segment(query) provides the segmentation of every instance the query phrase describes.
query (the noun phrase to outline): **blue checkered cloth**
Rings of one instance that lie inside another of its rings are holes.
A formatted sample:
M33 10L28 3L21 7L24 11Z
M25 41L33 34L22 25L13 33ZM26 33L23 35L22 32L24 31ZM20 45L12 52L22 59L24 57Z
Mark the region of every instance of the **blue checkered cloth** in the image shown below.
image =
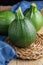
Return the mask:
M8 44L5 42L5 39L7 36L0 35L0 65L7 65L7 64L11 59L16 58L17 58L17 54L13 48ZM29 2L25 1L22 1L12 6L12 9L11 7L10 11L15 12L16 9L20 6L23 12L28 8L29 8L31 3L33 2L37 4L38 9L41 9L43 6L43 1L33 1Z

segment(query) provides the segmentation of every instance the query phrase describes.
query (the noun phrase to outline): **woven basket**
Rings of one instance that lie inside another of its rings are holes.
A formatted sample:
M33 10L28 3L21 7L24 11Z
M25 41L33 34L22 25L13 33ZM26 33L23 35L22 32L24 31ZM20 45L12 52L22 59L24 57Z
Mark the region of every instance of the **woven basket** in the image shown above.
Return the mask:
M25 59L37 59L41 57L43 57L43 34L37 34L36 37L36 39L34 43L33 43L29 46L25 48L19 48L15 46L14 45L11 40L7 37L5 40L7 42L14 48L18 55L18 58Z

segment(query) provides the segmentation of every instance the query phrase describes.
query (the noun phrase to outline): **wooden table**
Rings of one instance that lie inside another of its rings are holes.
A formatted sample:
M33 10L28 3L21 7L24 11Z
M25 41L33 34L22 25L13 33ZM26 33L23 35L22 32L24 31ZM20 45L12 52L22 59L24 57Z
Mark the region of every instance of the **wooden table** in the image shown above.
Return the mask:
M11 62L7 65L43 65L43 58L36 60L16 60L18 59L14 60L10 61Z
M8 65L43 65L43 58L41 58L37 60L26 60L14 59L9 62ZM10 6L0 6L0 9L1 11L6 9L7 10L8 10L12 7ZM41 33L43 34L43 26L42 29L38 32ZM41 11L43 15L43 8Z

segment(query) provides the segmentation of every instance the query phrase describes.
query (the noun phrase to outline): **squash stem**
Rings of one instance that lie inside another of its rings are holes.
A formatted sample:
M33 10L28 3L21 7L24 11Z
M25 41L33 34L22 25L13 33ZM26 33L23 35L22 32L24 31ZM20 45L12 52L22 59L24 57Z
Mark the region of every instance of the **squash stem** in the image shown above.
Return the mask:
M37 7L35 3L32 3L30 7L30 11L35 12L37 11Z
M24 19L24 16L22 12L21 7L19 7L16 11L17 19Z

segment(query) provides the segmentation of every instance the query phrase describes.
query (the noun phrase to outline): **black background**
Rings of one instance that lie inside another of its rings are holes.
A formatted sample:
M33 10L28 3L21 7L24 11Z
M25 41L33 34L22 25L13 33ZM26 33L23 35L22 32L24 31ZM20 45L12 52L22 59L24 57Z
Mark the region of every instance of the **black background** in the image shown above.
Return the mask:
M21 0L0 0L0 5L12 5L17 3L18 2L23 1ZM38 0L26 0L29 1L40 1ZM42 1L43 1L43 0L39 0Z

